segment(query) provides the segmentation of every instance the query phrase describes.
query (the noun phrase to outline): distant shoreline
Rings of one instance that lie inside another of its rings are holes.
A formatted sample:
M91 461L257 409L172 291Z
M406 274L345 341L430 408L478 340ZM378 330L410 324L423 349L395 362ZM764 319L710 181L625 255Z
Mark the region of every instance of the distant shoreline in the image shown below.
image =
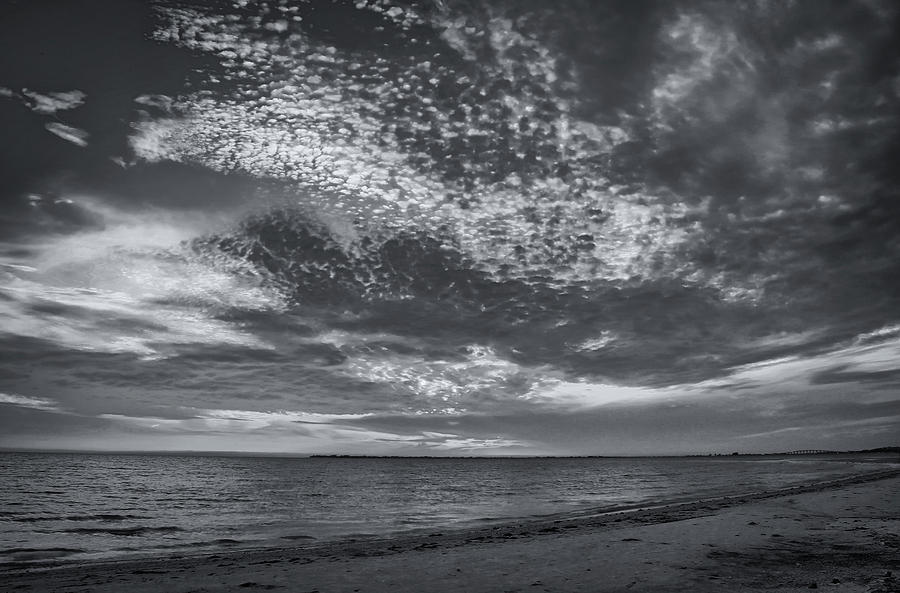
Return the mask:
M718 458L850 455L871 454L900 454L900 446L888 446L870 449L838 451L819 450L812 452L798 451L776 452L691 453L679 454L605 455L594 454L578 455L412 455L321 454L240 452L242 451L151 451L147 450L127 451L44 449L26 448L0 448L0 454L108 455L165 456L260 458L321 459L500 459L646 459L669 458Z

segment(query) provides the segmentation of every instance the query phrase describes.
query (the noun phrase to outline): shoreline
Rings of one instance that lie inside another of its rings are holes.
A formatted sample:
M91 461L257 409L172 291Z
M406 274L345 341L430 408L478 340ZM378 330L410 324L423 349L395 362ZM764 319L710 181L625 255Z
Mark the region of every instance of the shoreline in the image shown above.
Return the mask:
M900 467L784 488L680 502L663 503L628 509L576 511L514 521L505 520L480 527L453 528L362 539L346 539L297 545L125 558L108 560L0 567L0 584L7 583L10 590L36 591L79 590L115 591L119 587L147 586L146 591L155 591L153 583L167 576L182 575L186 582L201 583L202 588L185 588L184 591L206 591L231 590L243 583L257 583L281 573L316 573L317 578L328 581L338 577L328 568L336 562L351 564L385 564L381 570L399 570L414 556L426 554L433 560L472 555L473 550L492 556L504 557L511 547L525 547L540 555L544 547L559 540L593 540L609 545L614 541L643 541L643 538L617 538L621 533L635 531L670 531L672 526L683 527L699 522L714 521L749 508L777 506L796 497L814 497L826 501L847 493L865 497L868 491L888 494L892 502L900 489ZM891 504L883 514L898 524L897 513ZM212 581L222 581L218 587L209 588ZM110 589L96 588L104 583L112 585ZM358 590L416 590L410 589L363 589ZM678 538L687 541L693 539L683 534ZM877 549L870 556L878 559ZM896 542L900 545L899 526ZM492 576L485 574L486 584ZM795 518L799 525L803 518Z
M138 552L112 557L92 559L72 559L62 558L0 564L0 576L22 572L50 571L75 567L108 566L159 561L166 559L193 559L214 556L243 556L254 554L303 552L309 554L321 551L328 555L345 548L355 551L359 545L370 546L375 551L385 549L393 551L407 543L418 544L424 539L430 542L439 536L442 544L460 545L457 540L475 537L479 538L506 537L550 532L547 529L570 529L600 527L613 523L651 523L655 520L669 515L687 519L691 512L715 510L749 502L794 494L808 493L900 476L900 467L895 469L871 471L827 480L822 480L766 490L726 494L701 498L684 497L629 505L593 507L539 515L479 519L459 524L417 528L380 534L359 534L318 540L301 538L304 543L290 543L193 551L188 548L161 552Z
M900 458L893 455L855 456L839 460L831 456L823 463L801 459L756 466L753 461L733 462L730 457L723 458L726 470L716 470L718 461L701 461L701 470L712 469L713 481L694 478L691 471L677 471L673 484L684 482L680 488L664 487L656 490L628 489L623 497L599 494L580 501L564 496L559 500L549 498L557 493L539 490L543 482L538 481L538 495L525 498L525 505L510 504L502 495L498 504L486 496L490 490L480 491L476 506L466 506L461 498L450 502L457 505L446 513L440 508L386 508L383 515L375 508L356 514L367 520L332 526L327 520L339 507L325 503L326 514L319 518L299 510L299 517L312 519L306 522L274 521L258 527L252 522L225 520L225 529L206 529L206 520L218 525L215 515L221 511L230 512L237 508L227 496L212 498L199 498L212 504L199 503L189 496L180 498L181 508L196 508L200 513L196 521L190 516L164 512L158 518L135 505L124 515L109 515L95 504L76 509L58 508L52 511L26 505L24 512L10 512L10 532L4 532L0 561L0 573L23 569L172 557L201 556L218 553L239 554L260 550L319 547L346 540L395 540L435 531L453 532L477 530L490 527L517 526L555 519L587 519L593 516L683 504L761 495L803 487L820 488L831 480L847 480L900 467ZM62 519L66 521L92 521L86 529L82 523L58 522L20 527L18 521L30 523L32 513L40 513L34 521ZM287 513L306 508L304 500L275 506ZM630 485L611 483L612 494ZM521 486L528 492L528 479ZM678 468L678 463L664 467Z

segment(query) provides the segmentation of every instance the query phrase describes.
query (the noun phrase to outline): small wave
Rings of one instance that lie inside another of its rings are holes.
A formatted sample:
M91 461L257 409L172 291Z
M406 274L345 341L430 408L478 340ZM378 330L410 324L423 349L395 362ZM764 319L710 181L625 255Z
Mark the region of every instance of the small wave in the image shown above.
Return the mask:
M255 502L255 499L248 497L192 497L188 498L178 497L180 498L173 497L159 498L158 502L175 503L184 503L189 502L193 503L204 502L213 502L218 504L240 502Z
M24 561L43 560L62 557L86 552L86 550L78 548L53 547L49 548L34 548L24 547L22 548L16 548L0 549L0 559L5 562L14 561Z
M228 538L218 538L218 539L185 543L169 546L154 546L154 548L195 548L217 546L231 546L245 543L244 541Z
M399 524L405 525L409 525L418 524L432 522L434 519L433 515L428 517L408 517L400 520Z
M149 517L144 516L127 514L123 515L117 514L99 514L89 517L91 518L103 521L119 521L129 519L145 519ZM76 519L71 516L66 518L69 520L83 520L81 519Z
M246 543L242 541L230 538L218 538L218 539L202 541L190 542L167 545L158 545L146 547L153 550L165 549L204 548L218 546L231 546Z
M82 549L57 547L47 548L35 548L21 547L19 548L14 548L0 549L0 555L5 555L36 552L58 552L77 553L86 552Z
M26 523L56 521L93 521L114 522L127 520L146 519L149 517L144 516L125 514L127 515L115 514L97 514L95 515L78 515L56 516L28 516L13 518L9 519L12 521Z
M62 530L63 533L82 534L96 535L100 534L104 534L126 536L135 536L150 533L161 533L182 532L186 530L176 526L161 526L159 527L134 527L112 528L101 528L95 527L77 528Z
M148 550L170 550L190 548L199 548L219 546L231 546L243 543L243 541L229 538L220 538L219 539L191 542L181 542L173 544L165 544L139 547L125 546L127 547L116 548L116 551L131 552L140 552Z

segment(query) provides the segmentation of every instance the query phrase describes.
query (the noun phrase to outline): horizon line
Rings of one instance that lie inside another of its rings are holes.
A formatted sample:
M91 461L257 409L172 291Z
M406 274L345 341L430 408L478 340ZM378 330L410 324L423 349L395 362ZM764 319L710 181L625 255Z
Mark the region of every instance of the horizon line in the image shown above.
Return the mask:
M223 450L120 450L17 447L0 447L0 453L32 453L55 454L173 456L216 457L281 458L312 458L403 459L527 459L650 458L710 457L775 456L881 453L900 453L900 446L883 446L874 448L855 450L828 450L812 449L772 452L734 452L722 453L718 452L667 454L573 454L565 455L557 454L535 455L495 454L456 455L438 454L404 455L398 454L373 455L369 454L337 453L262 452Z

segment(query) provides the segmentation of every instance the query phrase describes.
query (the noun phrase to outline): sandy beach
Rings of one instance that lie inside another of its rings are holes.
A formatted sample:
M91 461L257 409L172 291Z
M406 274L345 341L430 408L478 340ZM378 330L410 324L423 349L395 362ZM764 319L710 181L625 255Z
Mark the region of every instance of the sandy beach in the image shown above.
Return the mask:
M900 515L897 511L900 470L888 471L784 490L689 502L598 515L562 516L482 528L265 550L92 563L51 567L7 567L0 577L2 590L46 592L196 592L274 590L297 592L363 592L722 591L792 591L821 588L831 591L881 593L900 590Z

